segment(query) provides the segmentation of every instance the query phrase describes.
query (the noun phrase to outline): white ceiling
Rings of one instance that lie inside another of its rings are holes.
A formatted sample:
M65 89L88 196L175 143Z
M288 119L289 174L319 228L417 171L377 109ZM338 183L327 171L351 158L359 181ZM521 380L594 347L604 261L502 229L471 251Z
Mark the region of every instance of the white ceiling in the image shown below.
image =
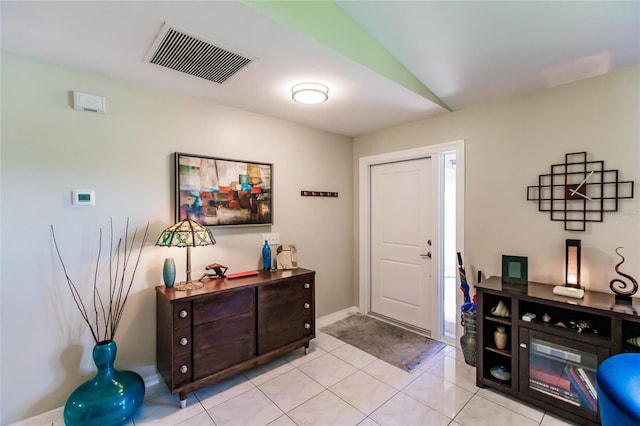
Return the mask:
M348 136L355 136L422 118L448 113L445 109L418 94L241 2L230 1L11 1L1 0L1 48L7 51L188 95L229 106L272 116ZM494 101L634 65L640 64L640 1L470 2L440 1L335 1L336 5L381 45L423 84L453 110ZM256 60L222 85L147 63L144 59L164 22ZM330 87L329 100L322 105L302 105L291 101L290 87L298 81L321 81ZM91 87L70 87L69 90L91 91Z

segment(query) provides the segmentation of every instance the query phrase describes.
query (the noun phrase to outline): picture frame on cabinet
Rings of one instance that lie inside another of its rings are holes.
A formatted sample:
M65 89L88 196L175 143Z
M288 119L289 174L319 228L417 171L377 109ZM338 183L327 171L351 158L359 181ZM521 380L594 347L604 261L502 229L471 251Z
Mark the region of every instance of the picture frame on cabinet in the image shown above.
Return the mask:
M502 284L520 284L527 285L528 281L528 258L526 257L509 255L502 255Z
M174 192L174 204L176 222L189 217L204 226L223 227L273 225L273 164L261 162L229 159L176 152L174 160L175 185Z

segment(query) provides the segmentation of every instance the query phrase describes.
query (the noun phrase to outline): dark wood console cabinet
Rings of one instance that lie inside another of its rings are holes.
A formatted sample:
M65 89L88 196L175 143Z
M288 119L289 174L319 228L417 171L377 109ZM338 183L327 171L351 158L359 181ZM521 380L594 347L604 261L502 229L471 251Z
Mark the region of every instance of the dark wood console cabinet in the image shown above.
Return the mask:
M631 304L617 304L613 294L586 291L583 299L553 295L553 285L529 282L528 285L502 284L500 277L493 277L477 285L477 357L476 380L478 386L492 388L536 406L556 413L580 424L599 424L599 420L595 387L595 373L599 364L609 356L623 352L640 352L640 348L628 344L627 339L640 336L640 299L634 298ZM497 349L492 335L498 326L504 327L508 336L507 346L503 349ZM493 315L492 310L501 301L510 311L510 318ZM502 365L511 374L509 379L491 374L492 369ZM587 321L596 332L586 329L579 330L580 321ZM522 316L527 313L535 314L535 320L525 321ZM547 323L543 319L545 314L551 318Z
M163 286L156 287L156 306L157 340L156 345L157 367L172 394L179 393L182 407L186 404L187 393L267 362L286 353L303 346L308 349L310 340L315 337L315 303L314 286L315 272L304 269L294 270L262 271L257 275L233 279L205 280L203 289L187 291L179 291Z

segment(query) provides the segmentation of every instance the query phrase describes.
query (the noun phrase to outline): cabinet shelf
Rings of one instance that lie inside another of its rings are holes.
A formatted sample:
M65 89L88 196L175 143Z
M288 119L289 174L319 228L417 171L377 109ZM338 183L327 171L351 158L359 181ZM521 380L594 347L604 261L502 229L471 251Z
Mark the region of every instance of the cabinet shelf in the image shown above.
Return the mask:
M491 315L487 315L486 317L485 315L485 320L501 324L508 326L512 325L510 316L509 318L495 316Z
M511 388L511 380L507 382L498 381L498 380L492 377L488 377L485 379L487 382L491 382L492 387L504 391L509 392Z
M640 348L637 347L633 345L626 343L625 342L622 346L622 352L628 353L629 352L634 353L638 353L640 352Z
M554 325L538 321L526 322L528 321L519 320L519 326L551 334L570 339L577 339L601 346L610 347L611 345L611 337L604 334L597 334L589 332L578 333L576 329L559 327Z
M502 350L495 347L489 346L485 346L485 349L491 352L496 353L503 356L511 358L511 352L505 349L502 349Z

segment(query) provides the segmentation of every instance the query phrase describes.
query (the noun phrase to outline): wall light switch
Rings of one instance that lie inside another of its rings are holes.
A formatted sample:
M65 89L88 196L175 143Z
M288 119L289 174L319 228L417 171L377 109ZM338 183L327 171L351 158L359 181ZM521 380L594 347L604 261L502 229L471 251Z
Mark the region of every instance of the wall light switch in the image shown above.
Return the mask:
M266 240L270 246L272 245L276 245L280 244L280 237L279 233L263 233L262 236L261 245L263 245Z

